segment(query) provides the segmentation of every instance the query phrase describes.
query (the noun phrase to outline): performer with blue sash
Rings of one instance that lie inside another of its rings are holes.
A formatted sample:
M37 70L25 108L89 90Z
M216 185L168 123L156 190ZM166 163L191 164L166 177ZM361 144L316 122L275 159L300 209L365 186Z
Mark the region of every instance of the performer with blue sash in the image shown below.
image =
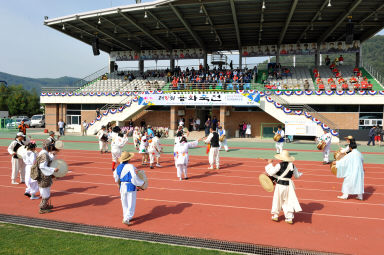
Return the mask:
M284 139L285 135L284 131L280 125L279 124L278 129L276 132L273 133L278 134L282 137L277 141L276 141L275 145L276 149L276 153L278 154L282 152L283 151Z
M139 187L143 185L144 181L139 178L137 174L137 169L133 165L128 163L129 161L135 154L124 151L119 159L120 164L113 173L115 182L119 184L120 188L121 201L122 205L123 213L123 219L122 223L129 225L130 220L133 218L135 212L136 200L136 187L139 186Z
M342 191L343 195L337 197L340 199L348 199L348 196L352 194L356 194L358 200L363 200L364 186L364 179L363 158L362 154L357 150L357 146L355 140L356 139L350 139L350 152L340 160L336 161L337 174L337 178L345 178L342 187Z

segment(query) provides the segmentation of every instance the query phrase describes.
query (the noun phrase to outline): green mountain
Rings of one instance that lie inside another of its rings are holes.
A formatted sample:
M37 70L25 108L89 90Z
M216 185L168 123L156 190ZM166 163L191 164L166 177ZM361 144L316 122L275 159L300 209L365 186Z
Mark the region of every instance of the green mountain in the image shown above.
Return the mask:
M22 85L24 89L30 91L33 89L39 93L40 93L42 87L63 87L74 86L75 82L79 80L78 78L63 76L65 77L55 78L56 79L50 78L31 78L13 75L11 74L0 72L0 81L2 80L7 82L8 86L13 85Z

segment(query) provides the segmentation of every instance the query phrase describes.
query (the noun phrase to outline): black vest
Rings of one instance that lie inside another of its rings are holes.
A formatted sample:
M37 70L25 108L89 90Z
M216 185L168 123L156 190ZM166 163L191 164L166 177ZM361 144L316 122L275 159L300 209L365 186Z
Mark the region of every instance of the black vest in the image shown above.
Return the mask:
M213 136L210 142L211 143L211 147L219 147L219 136L217 132L213 132L213 134L212 132Z
M281 162L280 165L280 169L275 175L283 178L287 178L291 179L293 175L293 171L289 171L285 176L280 176L284 173L288 166L289 162ZM283 180L277 180L277 178L273 177L272 176L272 180L278 184L284 185L287 186L289 185L289 181Z
M16 140L17 142L18 143L14 146L13 151L16 153L19 148L25 144L21 141ZM13 154L13 158L20 158L16 155L18 154L14 155Z

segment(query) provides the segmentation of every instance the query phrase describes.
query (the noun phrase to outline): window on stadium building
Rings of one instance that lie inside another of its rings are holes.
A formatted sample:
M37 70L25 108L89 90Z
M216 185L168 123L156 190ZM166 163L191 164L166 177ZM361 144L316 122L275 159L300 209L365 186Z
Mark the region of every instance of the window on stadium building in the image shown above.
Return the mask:
M80 125L81 121L81 104L69 104L67 105L66 120L66 124L69 125Z

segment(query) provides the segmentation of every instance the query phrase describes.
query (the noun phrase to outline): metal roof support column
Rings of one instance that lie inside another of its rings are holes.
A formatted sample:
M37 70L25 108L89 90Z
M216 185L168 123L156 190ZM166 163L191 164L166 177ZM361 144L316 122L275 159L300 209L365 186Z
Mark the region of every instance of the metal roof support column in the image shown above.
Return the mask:
M237 17L236 10L234 2L234 0L230 0L230 4L232 12L233 20L235 27L237 42L239 50L240 52L241 50L241 43L240 32ZM239 63L241 63L240 61ZM240 55L241 57L241 54Z
M362 61L362 52L361 47L360 45L359 50L360 51L356 52L356 61L355 65L359 67L361 67Z
M209 69L207 68L208 66L208 56L207 52L204 52L203 65L205 70Z
M281 32L279 41L278 45L280 45L282 42L284 38L289 25L298 2L298 0L293 0L290 11L285 23L283 30Z
M138 67L140 72L144 72L144 60L142 59L141 58L138 62Z
M239 69L242 69L242 55L240 50L239 53Z

